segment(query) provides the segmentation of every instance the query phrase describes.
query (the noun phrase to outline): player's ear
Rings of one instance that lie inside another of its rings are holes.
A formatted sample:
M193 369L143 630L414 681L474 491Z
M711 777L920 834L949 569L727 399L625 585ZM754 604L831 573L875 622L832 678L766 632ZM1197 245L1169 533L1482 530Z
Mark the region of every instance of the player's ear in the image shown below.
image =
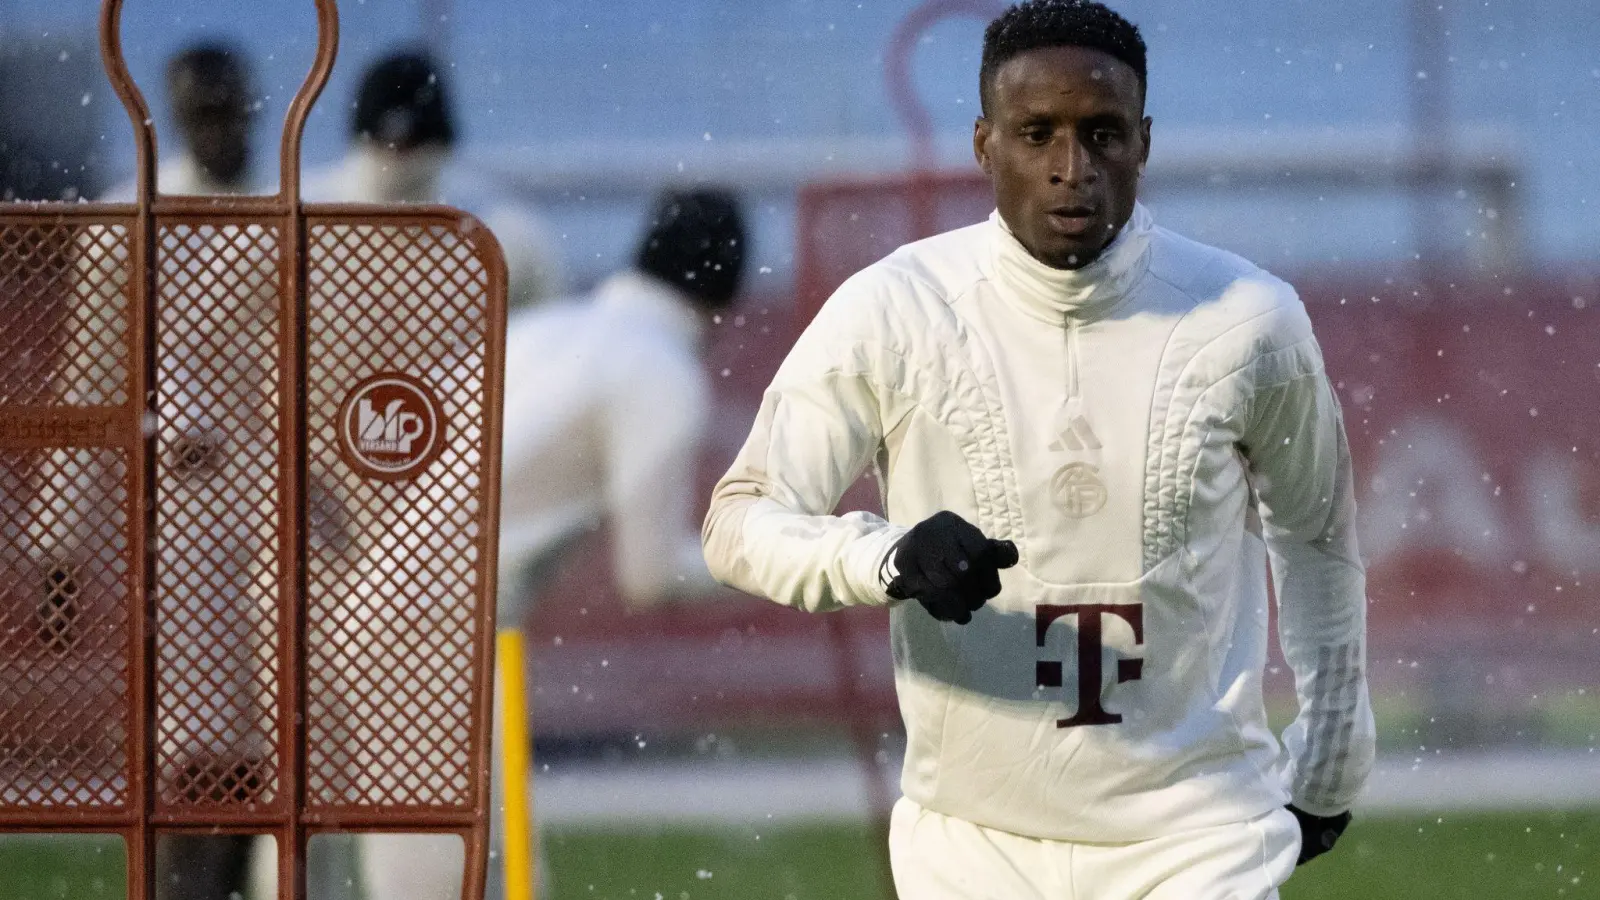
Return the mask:
M1141 122L1142 153L1139 165L1140 174L1143 174L1150 156L1153 119L1147 115Z
M987 175L992 175L992 163L987 145L989 139L993 131L992 123L987 118L980 116L975 121L973 139L973 146L975 157L982 171Z

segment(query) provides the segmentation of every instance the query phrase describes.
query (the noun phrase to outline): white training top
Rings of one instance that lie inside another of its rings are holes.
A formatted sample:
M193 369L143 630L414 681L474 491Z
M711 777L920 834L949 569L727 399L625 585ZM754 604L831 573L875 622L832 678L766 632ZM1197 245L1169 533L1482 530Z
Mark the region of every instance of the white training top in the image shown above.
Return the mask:
M727 584L811 611L887 603L881 564L908 527L941 510L953 510L992 537L1016 541L1022 562L1002 575L1003 591L965 626L937 622L916 602L894 604L891 615L897 686L909 742L902 782L905 795L928 809L1025 836L1076 841L1129 841L1251 818L1290 800L1319 815L1348 809L1370 771L1374 733L1364 676L1365 576L1357 551L1349 458L1338 407L1303 307L1289 285L1233 255L1155 227L1143 206L1101 259L1079 271L1052 270L1029 255L998 218L903 247L844 283L803 334L769 387L747 444L716 490L702 536L711 571ZM1267 726L1261 683L1267 648L1269 554L1280 604L1280 637L1296 676L1301 709L1282 747ZM840 495L870 463L880 478L887 515L832 515Z
M587 303L559 302L512 315L507 330L500 557L502 584L514 590L518 576L577 533L608 517L613 533L615 574L626 601L643 604L668 596L701 594L716 588L703 559L693 522L700 439L708 413L709 387L698 356L703 327L689 300L668 284L636 272L624 272L602 282Z
M156 188L160 194L177 196L250 194L260 189L250 174L241 182L225 182L212 178L188 153L181 153L158 167ZM106 202L134 202L137 197L137 182L134 178L114 185L99 198Z
M446 150L425 150L402 156L382 152L357 141L339 161L305 170L301 193L306 202L333 203L445 203L477 216L496 236L506 261L508 304L511 309L521 309L563 296L567 289L561 254L548 225L528 206L507 200L504 188L454 162Z

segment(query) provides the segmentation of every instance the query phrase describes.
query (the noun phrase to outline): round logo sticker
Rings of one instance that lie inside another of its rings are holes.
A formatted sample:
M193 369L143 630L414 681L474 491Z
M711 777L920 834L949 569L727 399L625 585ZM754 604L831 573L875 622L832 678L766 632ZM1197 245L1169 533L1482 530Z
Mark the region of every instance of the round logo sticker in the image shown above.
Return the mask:
M405 374L383 373L364 380L351 391L340 408L337 422L342 456L357 471L369 477L388 480L401 480L413 477L435 460L444 446L444 423L441 406L431 390L419 380Z
M1084 518L1094 514L1104 507L1107 499L1106 489L1095 467L1081 462L1074 462L1065 466L1056 473L1052 480L1052 490L1056 503L1067 516L1074 518Z

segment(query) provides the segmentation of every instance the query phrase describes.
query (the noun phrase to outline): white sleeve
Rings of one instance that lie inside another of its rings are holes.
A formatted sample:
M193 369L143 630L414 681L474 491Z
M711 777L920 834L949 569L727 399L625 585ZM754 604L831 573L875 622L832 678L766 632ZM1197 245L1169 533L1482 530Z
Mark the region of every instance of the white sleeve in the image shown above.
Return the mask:
M488 209L483 216L483 222L495 235L501 245L507 266L508 280L508 302L511 309L528 308L565 294L566 282L559 255L547 229L537 218L518 208L502 204Z
M1290 756L1290 792L1295 805L1315 815L1334 815L1349 809L1361 791L1373 764L1375 733L1366 680L1365 633L1365 575L1357 547L1351 461L1338 403L1324 372L1320 351L1305 324L1303 337L1289 347L1269 353L1258 362L1258 382L1243 446L1258 496L1279 611L1279 637L1286 659L1293 670L1299 703L1298 716L1283 736Z
M650 602L664 597L701 594L717 589L701 554L693 524L700 445L707 414L709 391L697 362L659 348L631 348L626 370L616 373L607 392L605 418L606 490L613 535L613 566L621 591L630 602Z
M833 296L798 341L765 394L751 433L734 463L716 487L702 536L706 558L715 577L732 587L810 612L858 605L882 606L891 602L879 577L880 565L907 530L868 513L832 514L841 496L879 451L884 432L879 393L860 359L864 346L852 321L852 306L862 300L852 279Z

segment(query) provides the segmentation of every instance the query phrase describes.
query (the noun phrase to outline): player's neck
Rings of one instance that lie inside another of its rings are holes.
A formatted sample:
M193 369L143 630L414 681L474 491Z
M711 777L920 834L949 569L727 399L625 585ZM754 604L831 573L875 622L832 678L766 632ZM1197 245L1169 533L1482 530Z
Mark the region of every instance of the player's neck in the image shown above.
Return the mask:
M355 195L368 202L391 203L434 203L440 201L440 180L447 153L441 149L428 148L404 153L397 153L366 144L358 144L351 149L349 161L349 175Z
M1115 307L1125 296L1147 266L1149 241L1153 227L1149 212L1141 205L1112 242L1094 262L1077 269L1058 269L1036 259L1012 233L997 212L991 216L992 263L995 276L1009 297L1030 316L1058 324L1065 318L1092 319Z

